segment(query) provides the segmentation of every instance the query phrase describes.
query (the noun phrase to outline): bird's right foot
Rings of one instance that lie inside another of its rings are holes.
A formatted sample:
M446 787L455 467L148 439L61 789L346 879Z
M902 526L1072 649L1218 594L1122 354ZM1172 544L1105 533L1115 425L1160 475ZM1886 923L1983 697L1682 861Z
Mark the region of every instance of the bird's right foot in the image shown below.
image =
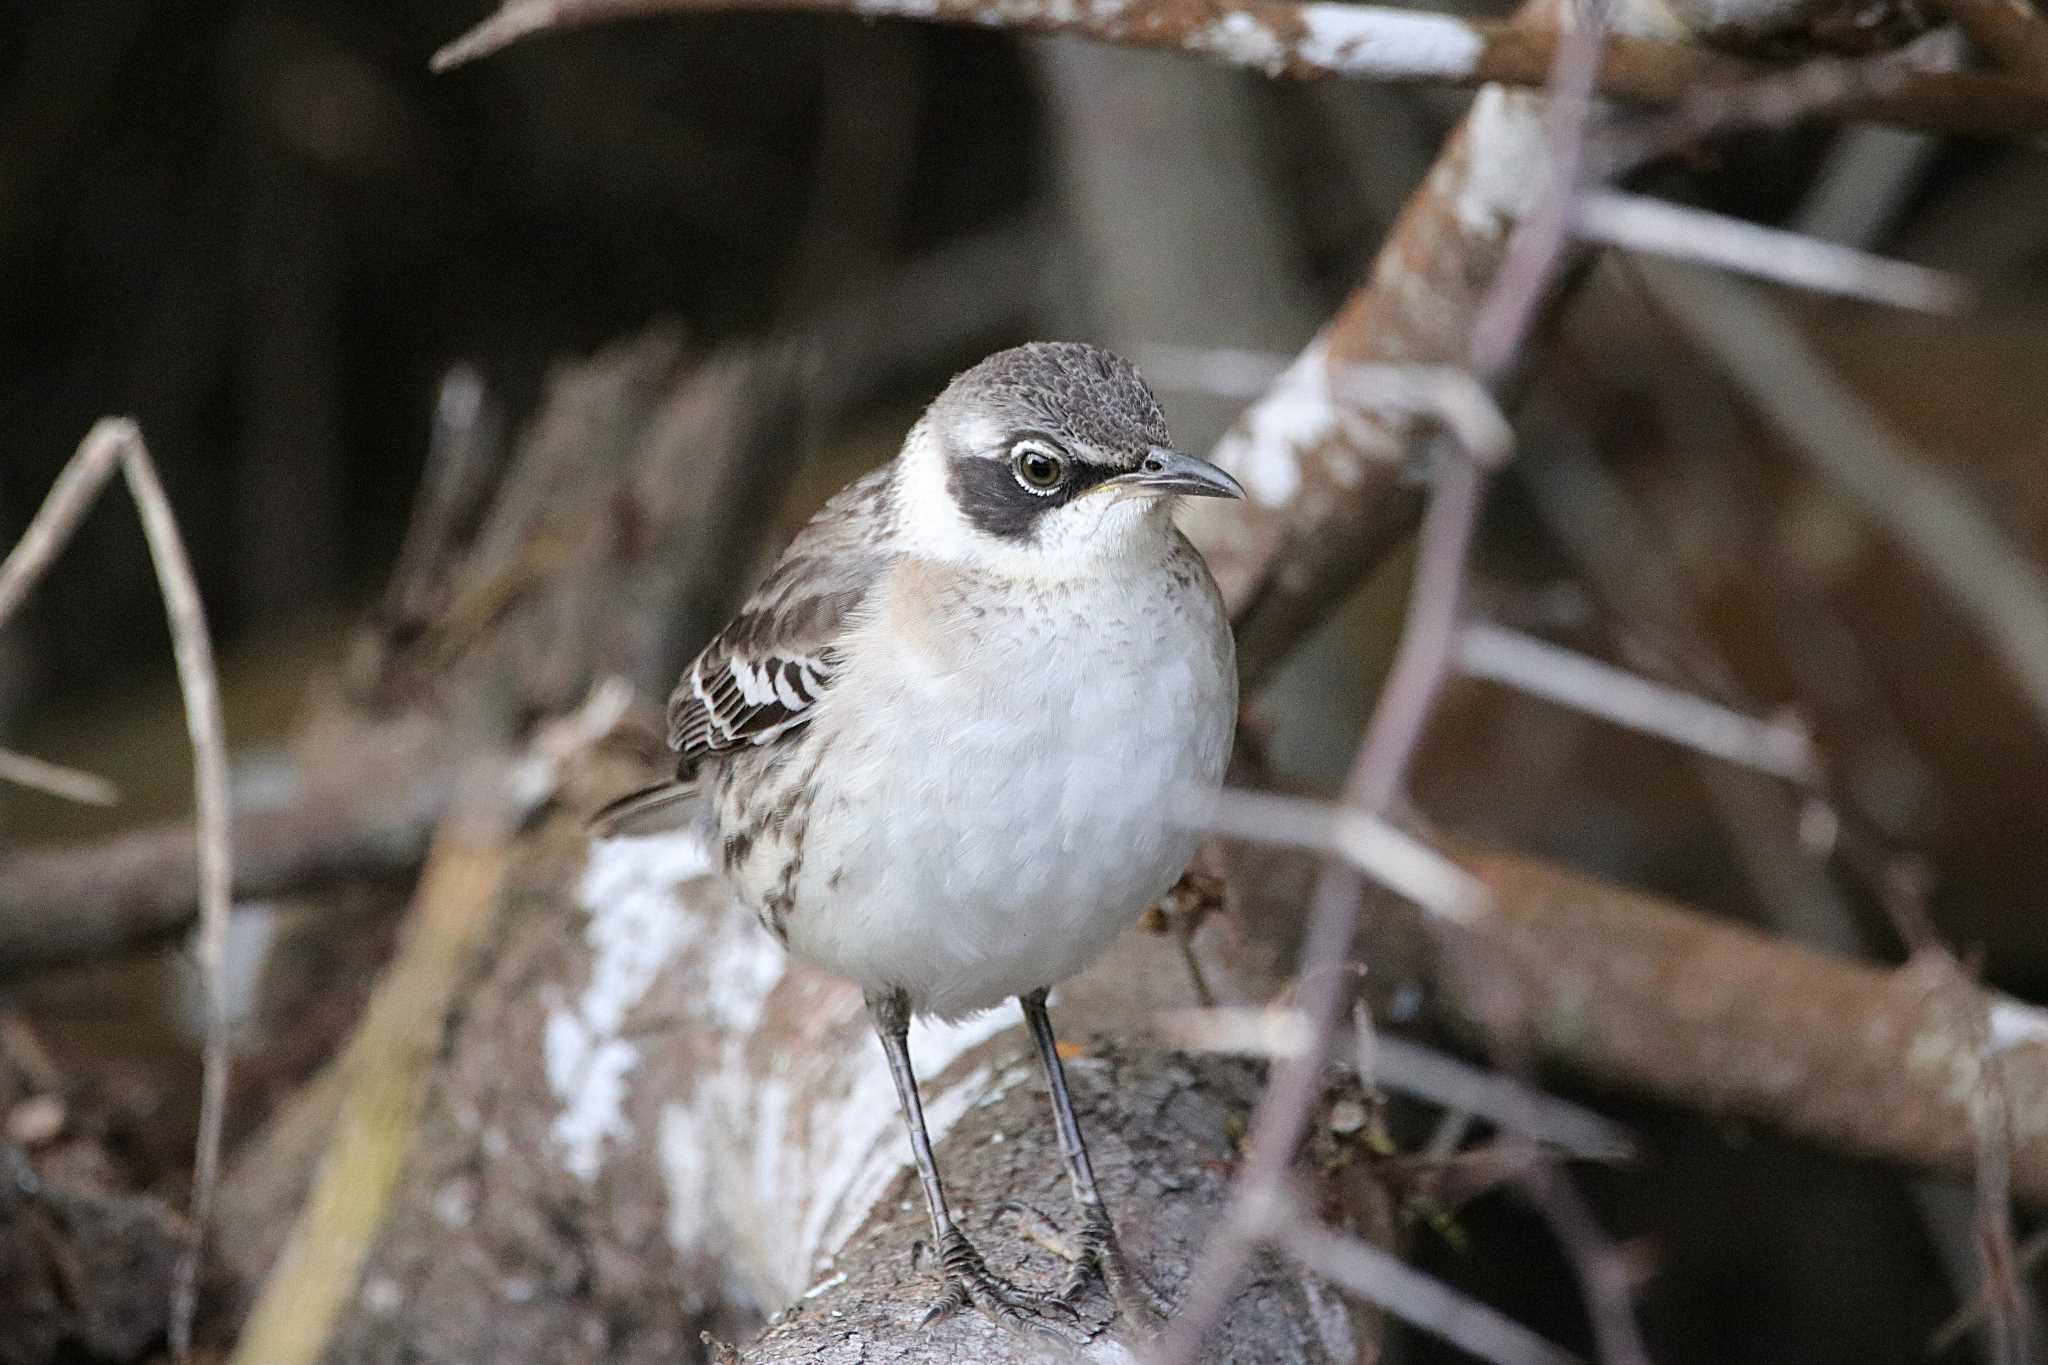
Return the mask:
M1099 1203L1083 1207L1083 1229L1077 1238L1069 1238L1043 1213L1018 1201L1006 1201L997 1211L1017 1220L1020 1235L1067 1261L1071 1272L1057 1297L1071 1305L1077 1305L1099 1284L1114 1304L1141 1332L1155 1331L1170 1317L1171 1305L1126 1258L1107 1213Z
M917 1325L927 1328L972 1307L1006 1330L1033 1333L1070 1344L1085 1341L1087 1335L1080 1314L1061 1297L1025 1290L990 1272L977 1249L957 1229L949 1230L939 1245L940 1266L946 1287Z

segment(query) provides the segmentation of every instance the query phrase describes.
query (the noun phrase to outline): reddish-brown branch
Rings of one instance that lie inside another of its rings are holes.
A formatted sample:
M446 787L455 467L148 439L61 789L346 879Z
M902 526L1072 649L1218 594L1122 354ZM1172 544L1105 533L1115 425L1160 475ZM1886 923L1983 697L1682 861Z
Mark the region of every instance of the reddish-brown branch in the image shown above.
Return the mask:
M2048 84L2048 23L2026 6L2023 0L1941 0L1941 5L1979 48L2004 67L2032 82Z
M1993 1058L2003 1068L2009 1099L2013 1194L2037 1205L2048 1201L2048 1012L1973 990L1962 1009L1951 977L1912 966L1889 971L1822 955L1531 858L1467 848L1459 858L1491 887L1503 925L1502 948L1487 961L1512 972L1540 1051L1579 1073L1713 1114L1759 1121L1832 1149L1967 1176L1973 1169L1980 1076ZM1470 1004L1450 999L1448 1011L1477 1028ZM1978 1019L1987 1008L1993 1021L1983 1048Z
M496 14L436 54L434 66L442 70L481 57L536 32L638 15L756 10L803 10L1074 34L1120 45L1181 52L1297 80L1346 77L1394 83L1541 86L1552 66L1559 40L1556 31L1369 6L1303 3L1291 0L1141 0L1114 6L1073 5L1060 0L509 0ZM2048 133L2048 88L2003 74L1901 71L1894 87L1881 93L1859 92L1818 112L1949 132L2018 138ZM1597 84L1602 95L1629 101L1668 103L1708 85L1752 81L1775 68L1689 44L1618 35L1603 44ZM1968 0L1990 6L2003 0Z

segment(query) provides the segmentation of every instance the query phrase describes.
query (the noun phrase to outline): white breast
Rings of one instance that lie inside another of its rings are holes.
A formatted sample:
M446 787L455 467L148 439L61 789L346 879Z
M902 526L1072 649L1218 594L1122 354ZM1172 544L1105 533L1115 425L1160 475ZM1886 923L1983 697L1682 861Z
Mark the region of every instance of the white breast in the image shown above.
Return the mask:
M1197 841L1169 818L1176 799L1189 785L1218 783L1228 756L1236 703L1235 661L1215 588L1184 545L1171 563L1140 573L997 592L935 568L912 565L891 576L872 619L848 640L841 681L820 704L812 739L828 742L787 930L792 951L870 988L901 988L920 1012L956 1017L1064 979L1084 966L1178 878Z

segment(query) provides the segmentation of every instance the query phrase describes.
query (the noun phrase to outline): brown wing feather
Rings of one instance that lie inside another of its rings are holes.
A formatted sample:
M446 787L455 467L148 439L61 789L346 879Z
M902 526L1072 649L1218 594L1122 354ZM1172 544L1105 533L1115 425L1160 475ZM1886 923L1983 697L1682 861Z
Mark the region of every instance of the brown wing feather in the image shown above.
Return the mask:
M836 644L885 568L891 552L893 466L885 466L840 490L810 521L733 620L704 649L683 676L668 703L669 743L678 753L678 778L688 779L704 759L747 746L769 743L804 726L817 699L830 686L842 658Z

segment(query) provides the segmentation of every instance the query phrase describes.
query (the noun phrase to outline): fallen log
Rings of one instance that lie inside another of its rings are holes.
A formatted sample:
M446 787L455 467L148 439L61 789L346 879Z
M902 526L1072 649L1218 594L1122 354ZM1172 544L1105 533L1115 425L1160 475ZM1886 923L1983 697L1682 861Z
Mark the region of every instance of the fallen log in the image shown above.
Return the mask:
M677 837L600 841L585 860L571 828L544 835L507 888L466 991L451 993L440 1025L386 1041L395 1055L440 1058L408 1137L381 1136L403 1159L354 1287L315 1351L292 1354L294 1311L320 1296L287 1255L265 1288L237 1360L346 1362L603 1359L616 1365L695 1358L699 1333L741 1338L767 1313L782 1313L742 1360L1021 1361L1045 1359L1046 1344L1007 1336L974 1316L915 1330L939 1282L912 1262L924 1219L890 1082L856 988L789 961L749 917L734 911L698 845ZM1098 1171L1134 1262L1171 1299L1223 1196L1259 1076L1249 1063L1101 1042L1096 1027L1131 1036L1110 1001L1136 1011L1196 999L1176 943L1136 931L1070 993L1086 1007L1056 1010ZM1055 1133L1027 1039L1006 1010L953 1025L918 1025L911 1038L943 1171L984 1254L1025 1283L1055 1285L1065 1267L992 1211L1014 1198L1060 1222L1067 1201ZM1312 1279L1276 1267L1245 1290L1223 1332L1218 1358L1287 1362L1352 1361L1376 1331L1372 1314ZM1304 1155L1303 1177L1323 1207L1377 1228L1373 1189L1323 1136ZM375 1190L358 1199L310 1199L291 1238L295 1248L352 1234ZM276 1183L278 1205L231 1198L230 1244L257 1245L292 1216L290 1182ZM1083 1359L1124 1360L1132 1338L1095 1302Z

